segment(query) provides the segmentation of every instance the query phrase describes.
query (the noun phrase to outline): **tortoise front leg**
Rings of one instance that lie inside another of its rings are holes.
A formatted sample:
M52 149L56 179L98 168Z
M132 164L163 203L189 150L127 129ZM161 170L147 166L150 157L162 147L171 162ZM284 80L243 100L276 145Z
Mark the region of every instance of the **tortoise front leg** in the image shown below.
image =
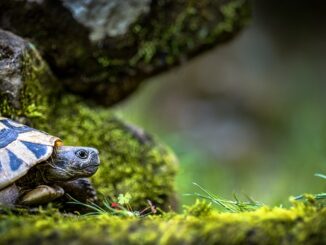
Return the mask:
M60 186L64 189L65 193L78 200L78 201L85 202L96 202L97 200L97 196L96 191L92 185L89 179L85 178L81 178L73 181L65 182L60 183Z
M61 187L57 186L56 186L39 185L39 186L23 195L20 199L20 204L29 206L32 205L36 205L45 204L50 202L64 195L64 191Z

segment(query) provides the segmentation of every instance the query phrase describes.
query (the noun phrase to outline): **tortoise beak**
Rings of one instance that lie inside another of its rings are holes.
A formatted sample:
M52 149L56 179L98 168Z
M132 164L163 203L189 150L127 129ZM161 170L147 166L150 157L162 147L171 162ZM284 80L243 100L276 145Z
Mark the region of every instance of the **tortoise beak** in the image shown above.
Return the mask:
M92 152L90 163L90 165L94 165L98 166L100 165L100 161L98 149L97 151L95 148L94 152Z
M99 154L98 150L94 149L94 150L91 154L91 158L89 164L83 169L92 175L95 174L95 173L97 170L100 164L100 161Z

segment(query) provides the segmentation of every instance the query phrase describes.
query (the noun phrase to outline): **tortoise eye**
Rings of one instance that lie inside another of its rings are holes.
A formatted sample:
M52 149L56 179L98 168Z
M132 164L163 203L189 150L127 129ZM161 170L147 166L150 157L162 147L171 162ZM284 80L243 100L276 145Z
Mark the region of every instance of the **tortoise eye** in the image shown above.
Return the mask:
M75 155L80 158L83 159L87 159L88 157L88 152L84 150L79 150L75 152Z

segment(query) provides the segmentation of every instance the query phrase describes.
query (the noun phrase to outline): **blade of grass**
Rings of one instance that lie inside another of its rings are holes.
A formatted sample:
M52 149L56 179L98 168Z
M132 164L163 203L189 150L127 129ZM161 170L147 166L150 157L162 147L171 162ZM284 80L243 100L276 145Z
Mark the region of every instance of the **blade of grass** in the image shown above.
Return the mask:
M319 177L325 179L326 179L326 175L318 173L315 173L314 176Z

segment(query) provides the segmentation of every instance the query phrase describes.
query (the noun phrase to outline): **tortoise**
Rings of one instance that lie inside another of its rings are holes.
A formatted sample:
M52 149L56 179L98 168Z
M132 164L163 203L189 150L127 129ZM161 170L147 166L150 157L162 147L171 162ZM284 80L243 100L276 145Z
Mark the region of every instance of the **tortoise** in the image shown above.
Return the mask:
M59 138L16 122L4 117L0 117L0 204L4 206L32 206L45 204L55 200L59 200L68 194L80 201L96 201L96 191L92 186L90 180L86 178L92 176L97 170L100 163L99 154L98 150L90 147L64 146L62 142Z

